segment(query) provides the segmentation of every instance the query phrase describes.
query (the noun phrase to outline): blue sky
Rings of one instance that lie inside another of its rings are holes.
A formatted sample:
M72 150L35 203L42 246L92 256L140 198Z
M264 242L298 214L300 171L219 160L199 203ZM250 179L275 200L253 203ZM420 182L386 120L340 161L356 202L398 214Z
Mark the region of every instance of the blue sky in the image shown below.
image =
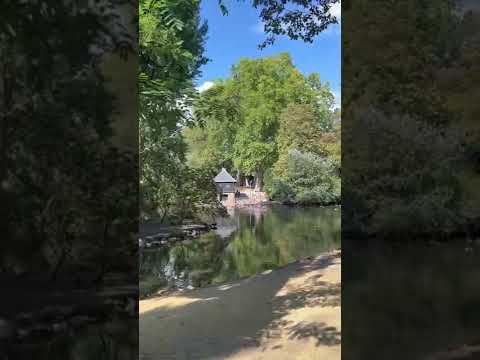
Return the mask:
M262 50L258 50L258 46L265 38L258 14L258 11L251 6L248 1L226 0L229 11L227 16L222 15L216 0L203 0L202 4L201 17L207 21L209 26L208 37L206 44L206 55L211 61L202 67L202 74L196 81L196 85L202 89L208 88L212 80L228 77L231 66L236 63L242 57L257 58L288 51L292 57L294 63L300 71L307 75L313 72L318 72L322 81L330 83L331 89L335 95L338 103L340 98L341 76L341 33L339 24L330 26L326 31L318 36L312 44L291 40L285 37L277 38L275 44ZM340 17L340 7L331 10L336 16Z

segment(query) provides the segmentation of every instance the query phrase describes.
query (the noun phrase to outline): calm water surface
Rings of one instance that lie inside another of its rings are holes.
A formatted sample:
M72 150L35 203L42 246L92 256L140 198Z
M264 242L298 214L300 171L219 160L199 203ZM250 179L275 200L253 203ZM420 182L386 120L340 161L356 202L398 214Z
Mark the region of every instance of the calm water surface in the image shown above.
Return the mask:
M193 240L177 244L169 248L143 251L140 263L140 283L141 293L145 295L163 286L182 288L202 287L209 284L227 282L279 267L308 256L313 256L340 247L340 207L312 208L279 207L235 209L228 218L217 219L218 229Z
M441 243L431 243L420 239L393 244L385 240L370 244L355 239L349 240L344 237L342 241L342 358L363 360L378 359L401 360L406 359L417 360L456 359L469 360L480 359L480 240L473 242L468 239L459 239ZM476 351L462 356L440 356L443 352L461 349L466 344Z

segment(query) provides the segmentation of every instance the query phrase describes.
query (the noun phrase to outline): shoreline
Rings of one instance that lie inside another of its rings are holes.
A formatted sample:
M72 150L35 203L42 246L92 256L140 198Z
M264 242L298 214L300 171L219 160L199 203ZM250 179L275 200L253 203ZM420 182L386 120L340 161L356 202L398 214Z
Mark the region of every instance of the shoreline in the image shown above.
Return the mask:
M277 206L251 207L229 211L229 216L225 219L210 219L218 224L217 229L211 229L198 235L200 239L192 237L170 240L164 239L158 247L151 244L141 248L139 262L145 261L147 265L141 268L140 285L140 300L161 296L165 296L191 290L212 286L226 282L247 278L268 269L275 271L310 256L322 253L339 247L339 243L331 240L328 245L311 244L311 237L305 238L311 249L307 251L303 248L295 250L295 254L289 255L284 254L279 258L261 266L257 264L247 271L235 272L229 275L217 276L214 270L213 273L207 265L182 268L176 273L168 272L162 268L154 271L148 270L153 266L150 262L160 256L165 264L174 260L168 260L170 249L177 247L182 251L199 251L203 242L202 237L206 236L205 241L216 246L216 252L220 251L219 256L225 256L224 249L236 235L231 235L240 228L239 219L245 219L242 226L252 226L254 220L262 226L261 218L263 213L271 211L291 215L291 211L307 215L316 224L316 215L325 213L329 218L336 219L334 224L327 223L329 231L333 231L331 226L338 226L338 217L341 211L341 207L314 207L299 209L292 208L278 204ZM283 241L291 242L297 234L293 234ZM269 246L278 246L274 240L269 238ZM310 234L311 229L305 228L305 232ZM190 222L189 226L197 226ZM159 255L154 254L158 249ZM330 236L336 236L333 232ZM208 235L211 231L214 234Z
M305 258L276 269L234 281L191 290L179 291L139 301L140 332L140 359L155 358L174 358L179 359L200 358L238 360L255 359L287 359L292 352L297 353L300 359L338 359L340 355L340 303L341 251L333 250L314 257Z
M219 283L214 283L203 286L190 289L168 288L164 288L160 289L156 292L144 297L140 297L140 302L143 301L161 297L174 296L184 295L187 293L197 291L202 289L206 289L221 286L226 286L257 277L262 275L267 274L274 272L280 271L291 266L295 266L297 264L301 264L309 262L315 259L320 257L341 254L341 248L337 248L323 253L317 256L308 256L294 261L274 269L265 270L264 272L245 276L237 279L225 282Z
M216 229L216 224L196 223L188 223L177 225L166 225L153 221L140 224L140 228L145 227L140 232L138 238L138 244L140 249L149 249L172 245L178 242L185 241L191 241L201 235Z
M278 206L282 206L292 208L307 208L311 207L314 208L337 207L341 207L343 205L340 203L325 203L311 204L307 203L305 204L301 203L285 202L270 200L256 203L240 204L236 204L233 206L228 206L224 204L223 205L227 210L233 209L254 208L261 207Z
M140 224L140 231L138 235L138 243L140 249L155 249L172 245L179 242L185 241L190 242L202 235L217 229L217 223L205 223L200 221L196 222L187 222L183 224L175 225L166 225L154 220L150 220ZM246 209L262 209L272 207L303 208L341 208L341 204L299 204L285 203L274 201L267 201L254 204L246 204L231 206L225 206L226 212L230 211Z

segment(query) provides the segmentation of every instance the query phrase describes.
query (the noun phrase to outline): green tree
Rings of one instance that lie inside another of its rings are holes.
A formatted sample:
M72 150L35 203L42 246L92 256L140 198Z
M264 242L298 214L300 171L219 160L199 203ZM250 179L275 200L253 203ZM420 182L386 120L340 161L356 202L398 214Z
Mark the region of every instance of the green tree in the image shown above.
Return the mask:
M291 149L287 154L284 161L282 171L280 175L269 173L266 189L271 198L280 201L303 204L327 204L338 203L340 199L340 178L335 163L332 159L320 156L314 153L306 152L302 152L296 149Z
M238 125L238 119L240 118L238 100L232 93L232 89L231 82L221 82L219 81L210 89L201 94L195 104L194 111L198 124L184 129L184 134L190 147L189 152L189 162L193 167L210 169L214 172L223 167L232 169L233 163L233 145Z
M257 191L262 189L264 173L277 162L279 154L288 152L287 145L291 148L291 137L295 137L294 144L304 143L302 137L309 135L312 147L316 141L335 142L335 124L332 111L334 100L328 85L321 82L317 73L306 77L295 68L289 55L285 53L275 56L254 60L242 59L232 69L231 77L223 81L219 81L210 89L204 92L195 103L195 112L197 126L185 132L190 147L191 163L200 168L204 167L218 170L222 166L243 175L255 175ZM281 115L290 104L294 110L294 104L298 104L298 112L293 116L287 116L291 121L284 120L282 129ZM305 126L303 133L296 125L295 115L303 111L308 111L307 119L301 118ZM324 153L330 151L325 146ZM292 136L288 134L293 129Z
M212 184L207 181L211 174L195 171L186 166L186 145L181 130L193 120L189 109L196 94L192 81L199 73L199 67L207 62L203 54L204 41L208 25L200 23L200 0L143 0L139 2L140 22L140 38L139 42L140 68L139 80L140 86L140 125L139 132L141 172L140 186L141 194L141 210L144 215L159 215L162 221L168 220L180 222L187 216L193 216L201 204L209 203L214 207L215 197Z
M123 2L111 0L101 3L60 2L56 1L12 3L4 1L0 6L3 19L0 29L1 76L0 172L1 232L8 241L3 242L1 265L3 271L24 272L41 276L45 268L53 280L61 273L81 274L74 268L81 265L96 273L100 281L106 271L118 266L131 266L129 259L135 251L129 235L135 231L136 206L134 202L137 180L134 172L125 172L125 166L136 167L134 153L121 151L112 141L115 134L114 115L116 96L111 90L101 68L102 62L107 55L124 59L130 55L135 39L122 24L118 8ZM101 253L116 255L115 262ZM115 189L123 189L120 195Z
M315 112L313 106L301 104L291 104L283 111L280 117L280 126L278 136L278 147L280 153L285 152L293 148L304 151L308 151L322 155L327 155L327 153L323 148L326 136L334 134L333 128L332 113L330 112L326 114L327 119L325 120ZM328 125L324 125L328 120Z
M465 107L455 102L465 97L466 89L461 89L462 97L454 88L456 74L463 74L458 78L467 78L472 71L461 59L463 53L468 57L472 54L465 25L469 20L461 18L454 1L442 0L416 2L408 0L397 1L386 7L376 1L350 1L344 3L344 31L347 35L343 48L345 76L350 82L343 90L342 97L348 121L343 124L343 149L346 165L343 173L345 208L345 230L355 232L355 237L381 235L391 239L395 236L443 236L461 231L478 220L478 207L470 203L465 213L466 198L476 199L467 195L467 183L473 184L475 168L464 146L469 142L465 132ZM364 32L357 32L358 28L368 29L371 23L386 30L372 35L367 45L363 40ZM371 14L370 9L378 7L379 11ZM475 186L469 186L471 195ZM415 3L416 11L410 11Z
M435 79L446 103L446 107L454 114L455 119L452 125L456 128L458 133L462 134L462 141L464 145L462 151L464 155L461 162L462 166L458 171L458 177L462 188L462 192L460 216L468 219L469 223L477 223L480 212L480 199L478 189L480 185L480 168L478 159L480 158L480 125L478 118L480 111L480 103L470 98L479 91L477 90L479 79L480 61L479 41L480 11L474 10L466 13L452 35L458 48L455 53L456 59L437 71Z
M315 154L322 157L329 158L334 162L336 168L340 171L340 130L339 126L334 124L333 113L330 111L322 112L314 111L313 105L305 105L291 104L285 109L280 118L280 126L278 134L278 148L279 156L278 160L274 165L273 170L270 175L269 181L283 177L287 168L291 150L296 150Z

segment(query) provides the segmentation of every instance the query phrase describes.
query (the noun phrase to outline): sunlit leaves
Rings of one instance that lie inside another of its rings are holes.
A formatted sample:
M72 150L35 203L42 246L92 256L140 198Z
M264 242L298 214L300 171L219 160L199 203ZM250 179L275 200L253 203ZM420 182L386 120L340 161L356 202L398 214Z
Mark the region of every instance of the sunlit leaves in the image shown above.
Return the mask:
M258 46L264 48L274 43L277 36L287 36L291 39L304 41L309 43L313 42L314 38L332 24L338 23L338 19L333 15L331 10L333 5L340 3L340 0L251 0L251 5L260 11L260 17L264 27L267 39ZM223 14L227 16L228 12L224 0L218 0L219 5Z
M339 185L340 147L339 125L336 121L332 109L334 98L327 83L322 83L316 73L306 77L295 68L288 53L276 56L253 60L243 59L233 67L232 76L226 80L216 82L213 87L202 93L195 103L195 114L197 127L185 131L189 146L189 161L198 168L212 168L216 170L221 166L242 174L261 176L274 166L276 170L274 177L278 178L285 168L287 158L290 150L295 149L313 153L332 161L334 171L324 176L331 176L330 182L335 182ZM332 193L329 199L338 199L339 190L338 185ZM323 201L329 201L325 195Z
M162 221L181 221L186 217L195 216L200 204L215 208L215 199L214 188L210 182L210 175L190 169L185 163L186 146L181 131L183 127L190 124L192 120L191 106L197 95L193 85L193 79L198 74L200 66L207 61L203 56L203 44L207 26L199 23L199 0L141 0L140 5L140 55L139 94L140 102L139 123L141 174L141 193L142 197L141 210L144 215L158 215Z

